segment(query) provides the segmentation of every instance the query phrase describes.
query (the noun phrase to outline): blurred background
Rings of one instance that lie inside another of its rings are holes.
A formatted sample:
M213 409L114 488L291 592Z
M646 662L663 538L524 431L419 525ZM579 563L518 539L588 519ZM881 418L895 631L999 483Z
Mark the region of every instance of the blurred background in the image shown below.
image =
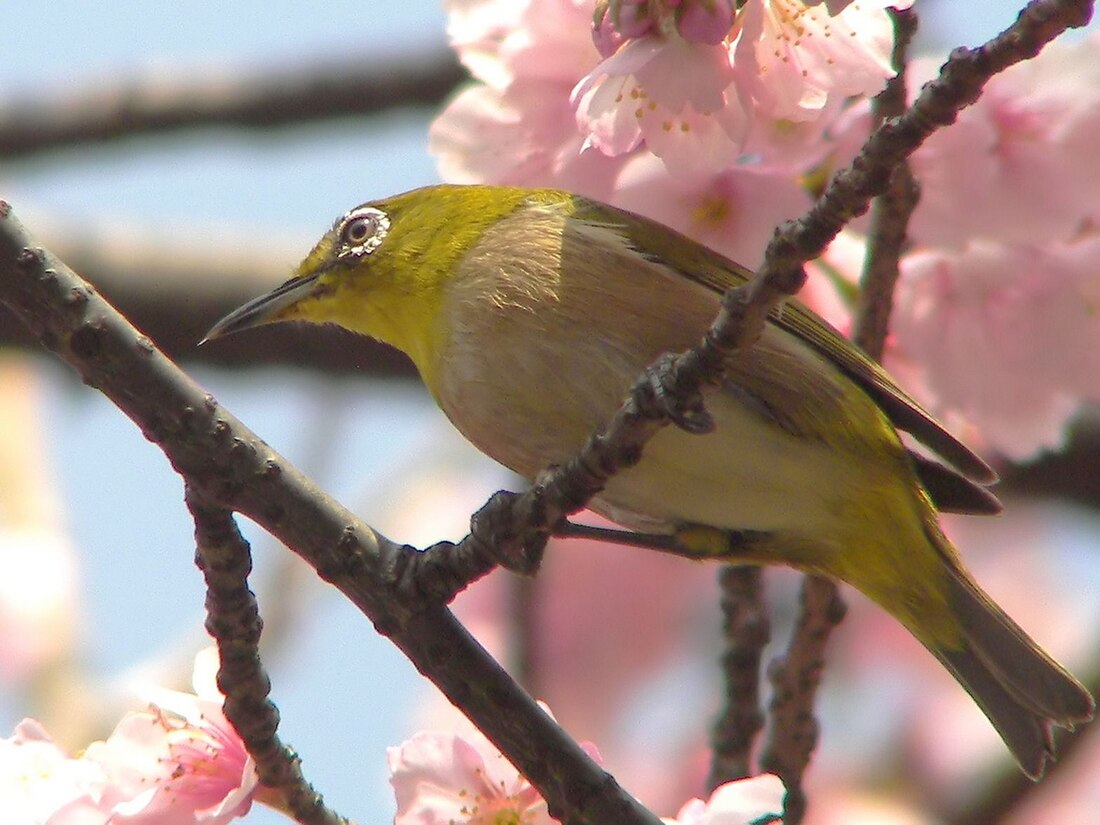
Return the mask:
M336 217L359 202L439 181L426 149L428 124L463 76L448 48L440 0L375 3L98 4L66 1L0 7L0 194L38 238L85 276L250 428L385 535L420 546L465 535L470 514L496 489L517 483L455 435L400 357L331 329L274 328L195 348L204 331L229 309L279 283ZM185 683L193 654L203 643L203 591L179 478L129 421L49 354L36 350L10 314L0 314L0 731L33 714L73 749L108 733L140 683ZM701 744L718 705L718 612L714 570L616 548L572 546L552 553L545 576L526 586L498 574L472 588L460 610L486 643L504 656L520 634L540 665L526 675L572 733L595 740L626 787L671 816L707 762ZM995 736L955 684L898 628L853 594L851 616L839 633L826 671L822 746L811 771L811 821L984 821L959 815L1012 776ZM260 599L282 735L301 755L307 775L337 810L365 822L388 820L393 810L383 751L444 714L434 690L354 609L251 524L242 524L257 553L254 586ZM1094 432L1084 425L1067 454L1012 474L1007 517L950 526L981 581L1049 650L1086 672L1100 662L1094 637L1100 602ZM917 3L924 52L979 43L1015 19L1016 3ZM1083 800L1100 798L1100 750L1086 742L1053 782L1016 814L1016 822L1097 821L1070 815ZM782 641L791 618L796 579L769 573L775 639ZM249 822L286 821L258 809Z

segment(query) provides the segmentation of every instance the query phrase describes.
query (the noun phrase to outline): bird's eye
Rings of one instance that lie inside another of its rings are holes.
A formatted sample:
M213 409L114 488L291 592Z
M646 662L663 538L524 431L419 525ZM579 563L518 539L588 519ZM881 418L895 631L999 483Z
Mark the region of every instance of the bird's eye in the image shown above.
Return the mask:
M377 227L377 222L374 215L355 217L345 226L344 233L344 241L349 245L360 245L373 236Z
M339 257L358 256L368 254L378 247L388 232L390 224L388 216L380 210L372 207L361 207L346 214L340 222L339 236L341 249L339 253Z

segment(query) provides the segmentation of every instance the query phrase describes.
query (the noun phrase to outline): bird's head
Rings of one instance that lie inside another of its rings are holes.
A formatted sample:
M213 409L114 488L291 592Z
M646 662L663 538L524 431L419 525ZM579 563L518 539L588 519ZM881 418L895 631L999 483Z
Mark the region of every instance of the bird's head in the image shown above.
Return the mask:
M274 290L241 306L214 325L204 341L270 323L295 320L334 324L381 340L409 354L429 384L440 335L446 331L442 300L447 283L454 276L464 255L474 246L488 227L520 206L526 196L525 190L483 186L432 186L357 206L341 216L297 267L292 278Z

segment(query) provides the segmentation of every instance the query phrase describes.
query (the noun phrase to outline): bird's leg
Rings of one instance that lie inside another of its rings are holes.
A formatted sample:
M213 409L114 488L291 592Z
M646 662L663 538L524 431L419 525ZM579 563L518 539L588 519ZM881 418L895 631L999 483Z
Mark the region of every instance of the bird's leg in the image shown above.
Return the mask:
M554 529L554 536L561 538L577 538L603 541L630 546L634 546L682 555L677 544L675 534L646 533L581 524L564 520Z
M583 538L651 549L683 557L695 559L721 559L733 562L739 558L753 537L752 531L732 531L700 525L686 525L679 527L672 533L648 533L587 525L564 520L554 529L554 536L562 538Z
M703 559L722 559L733 561L738 555L738 548L746 544L752 531L731 531L705 525L693 524L685 524L677 527L674 536L676 544L685 551L683 555Z

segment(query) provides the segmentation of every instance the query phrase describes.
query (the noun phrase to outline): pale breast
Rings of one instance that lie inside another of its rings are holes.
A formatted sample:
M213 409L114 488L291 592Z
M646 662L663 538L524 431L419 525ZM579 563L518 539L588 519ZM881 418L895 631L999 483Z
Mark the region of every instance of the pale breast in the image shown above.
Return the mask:
M672 276L628 250L614 238L611 243L591 234L563 231L566 219L554 213L528 211L499 222L468 255L447 293L447 316L454 320L447 344L440 352L439 402L462 433L489 455L527 477L574 454L589 433L618 407L633 380L662 351L683 349L695 343L718 305L705 288L687 289Z

